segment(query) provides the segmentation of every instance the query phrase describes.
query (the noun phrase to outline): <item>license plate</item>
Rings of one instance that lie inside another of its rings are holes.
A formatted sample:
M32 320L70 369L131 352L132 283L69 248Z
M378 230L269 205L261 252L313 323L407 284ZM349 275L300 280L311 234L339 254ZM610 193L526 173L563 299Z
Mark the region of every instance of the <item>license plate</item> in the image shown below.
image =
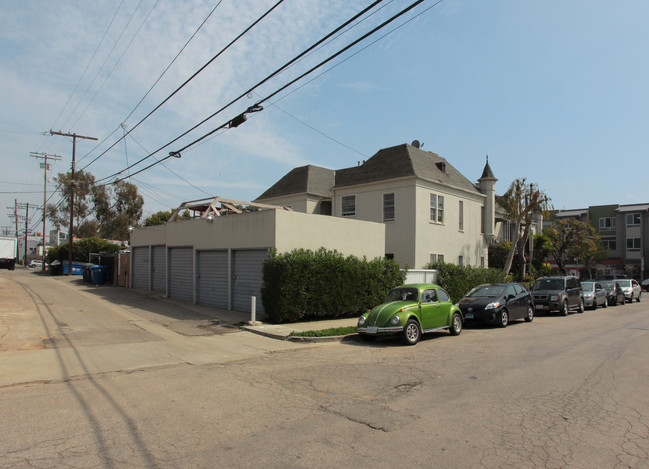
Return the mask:
M371 327L367 327L367 331L365 332L372 334L376 334L378 331L378 327L374 326L369 326Z
M472 313L466 313L465 318L469 319L474 318L474 314Z
M535 309L537 309L542 310L547 308L546 305L535 305Z

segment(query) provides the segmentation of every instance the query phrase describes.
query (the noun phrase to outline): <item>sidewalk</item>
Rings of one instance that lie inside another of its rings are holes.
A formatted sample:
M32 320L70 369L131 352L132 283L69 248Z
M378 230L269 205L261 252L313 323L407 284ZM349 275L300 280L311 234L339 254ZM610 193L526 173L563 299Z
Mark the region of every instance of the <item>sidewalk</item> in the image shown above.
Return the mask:
M279 340L287 340L299 342L317 342L341 340L345 336L323 337L311 337L289 336L293 332L301 332L355 326L359 318L355 317L338 319L328 319L289 323L275 324L263 322L263 317L254 325L250 324L250 314L246 313L221 309L213 307L172 300L158 293L152 293L135 290L128 290L146 297L156 298L168 303L176 305L214 319L220 322L235 326L252 333Z
M345 336L325 337L290 337L291 332L311 331L353 326L357 324L358 317L338 319L328 319L289 323L275 324L263 322L264 316L260 317L255 325L250 324L250 313L232 311L170 299L159 293L140 291L105 285L98 287L88 283L80 283L73 277L72 282L84 287L90 292L100 292L110 301L112 295L116 297L125 292L133 293L146 298L159 300L170 305L175 305L179 307L213 319L221 323L240 328L246 331L278 340L288 340L298 342L317 342L341 340Z

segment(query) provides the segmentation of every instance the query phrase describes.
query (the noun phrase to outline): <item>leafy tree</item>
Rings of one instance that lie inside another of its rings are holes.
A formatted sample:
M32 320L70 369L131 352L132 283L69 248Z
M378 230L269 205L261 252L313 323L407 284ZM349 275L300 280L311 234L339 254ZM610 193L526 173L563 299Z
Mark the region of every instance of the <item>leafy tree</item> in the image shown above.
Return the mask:
M121 181L111 186L95 185L95 179L93 175L79 170L75 175L73 182L70 173L60 174L54 180L60 184L63 195L63 203L58 206L53 205L48 207L48 217L57 228L65 227L69 230L70 206L70 199L74 189L75 200L74 207L74 218L75 234L80 237L86 237L99 236L105 239L111 239L124 240L128 239L128 226L136 225L141 217L144 200L138 193L136 186L130 183Z
M96 178L91 174L83 171L77 171L72 181L71 172L65 173L60 173L53 179L60 187L63 198L62 203L57 205L48 205L47 210L47 216L57 229L65 228L69 230L71 198L74 193L74 225L78 226L91 214L91 207L89 197Z
M172 210L167 211L159 211L154 213L145 219L144 226L152 226L164 224L168 221L173 214ZM190 210L186 210L180 214L179 213L179 218L191 218Z
M121 181L111 186L96 186L93 190L93 200L95 208L95 213L99 226L99 233L102 238L109 239L125 240L128 239L128 227L137 224L142 215L142 209L144 202L142 196L138 194L137 187L130 183Z
M529 237L534 216L545 213L550 208L550 198L533 183L528 183L526 178L514 180L508 190L498 201L505 209L509 220L514 224L513 239L503 270L508 275L511 269L515 253L518 253L518 281L522 281L525 274L525 247Z
M558 220L555 224L545 230L545 233L552 248L552 253L562 274L566 275L565 267L568 260L572 258L583 259L588 265L594 260L604 258L607 254L606 250L602 249L601 239L594 227L589 224L573 219Z

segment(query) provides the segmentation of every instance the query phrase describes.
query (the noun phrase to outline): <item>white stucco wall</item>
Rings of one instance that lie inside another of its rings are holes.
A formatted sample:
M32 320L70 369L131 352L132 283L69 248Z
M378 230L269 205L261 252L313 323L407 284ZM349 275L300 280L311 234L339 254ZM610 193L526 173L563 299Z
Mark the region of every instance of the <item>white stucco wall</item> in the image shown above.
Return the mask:
M163 225L135 229L131 236L131 246L136 247L149 245L192 246L196 249L238 249L275 248L280 252L286 252L296 248L316 250L322 247L337 250L345 255L365 256L371 259L384 256L385 232L383 224L325 216L278 210L263 210L263 211L216 217L210 222L205 219L193 219L174 221Z
M487 244L481 232L481 208L484 202L484 195L477 193L473 193L424 181L420 181L417 187L417 238L414 268L421 268L430 262L430 254L444 255L444 262L458 264L459 256L463 256L464 265L471 265L477 267L481 266L481 257L484 257L485 268L487 264ZM444 223L430 221L430 193L444 196ZM460 231L459 224L459 200L464 201L464 227Z

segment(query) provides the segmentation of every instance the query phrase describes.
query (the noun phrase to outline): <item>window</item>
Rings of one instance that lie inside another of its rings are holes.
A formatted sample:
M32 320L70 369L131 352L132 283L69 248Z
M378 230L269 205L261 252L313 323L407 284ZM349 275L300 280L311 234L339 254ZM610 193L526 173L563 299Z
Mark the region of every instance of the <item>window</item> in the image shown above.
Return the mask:
M430 221L432 222L443 223L444 219L444 196L439 196L435 194L431 193L430 196Z
M464 260L462 255L461 254L458 258L458 264L460 267L464 266Z
M631 226L640 225L641 223L641 217L640 213L628 213L630 214L626 214L626 224L627 226Z
M617 250L617 246L616 239L614 238L602 238L602 244L610 250L613 251Z
M430 254L430 263L434 263L437 262L437 255L435 254Z
M430 194L430 221L435 222L437 217L437 198L436 194Z
M444 255L442 254L438 254L437 257L438 262L443 263L444 261Z
M343 196L341 201L342 207L342 217L351 216L355 216L355 196L353 195L351 196Z
M602 218L599 218L599 230L602 231L615 231L616 229L616 218L612 217L606 217Z
M394 254L392 253L386 253L385 256L386 259L390 260L394 260Z
M639 251L641 248L641 239L639 238L629 238L626 240L627 244L627 250L630 251Z
M450 298L446 291L442 290L443 289L438 289L438 297L439 301L444 302L450 301Z
M480 261L480 267L483 268L485 267L485 260L484 256L481 256Z
M430 290L425 290L422 296L422 303L429 303L436 302L437 300L437 294L435 290L433 289L428 289Z
M383 222L394 221L395 219L395 193L389 193L387 194L383 194Z
M463 206L463 202L461 199L459 202L459 207L458 211L459 215L459 230L462 231L464 230L464 219Z

